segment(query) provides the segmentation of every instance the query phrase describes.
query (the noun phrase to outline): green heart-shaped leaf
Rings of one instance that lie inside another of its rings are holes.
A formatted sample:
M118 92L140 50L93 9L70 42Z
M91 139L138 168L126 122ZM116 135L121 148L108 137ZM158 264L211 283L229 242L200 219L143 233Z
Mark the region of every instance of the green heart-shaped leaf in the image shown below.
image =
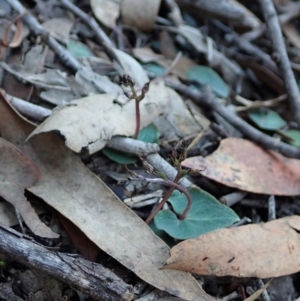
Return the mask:
M152 123L145 127L139 132L138 137L137 139L144 142L151 143L158 143L159 135L159 133L157 127Z
M89 47L88 47L84 44L78 41L73 40L69 40L68 45L67 43L67 48L75 58L83 58L90 57L93 55L92 52Z
M217 201L212 195L200 189L193 187L188 190L192 198L193 203L185 219L180 221L174 212L167 210L162 210L155 216L154 221L157 228L166 232L171 236L177 239L188 239L197 237L205 233L228 226L239 220L239 218L233 210ZM172 194L168 201L172 204L174 211L179 215L183 212L187 204L187 200L185 195L176 190Z
M109 148L103 148L102 151L108 158L117 163L125 165L127 164L131 164L135 163L137 159L135 156L125 153Z
M206 85L206 84L210 85L215 93L219 96L225 98L229 95L229 89L227 85L221 77L212 69L208 67L196 65L188 69L186 74L187 78L187 79L192 80L197 82L201 85Z
M155 76L159 76L163 75L166 69L166 68L163 67L155 63L149 63L143 66L143 67L147 72L147 73L151 74Z
M259 127L262 129L269 130L274 130L279 129L286 125L286 123L280 116L277 112L270 110L263 109L259 110L256 110L248 113L249 118Z

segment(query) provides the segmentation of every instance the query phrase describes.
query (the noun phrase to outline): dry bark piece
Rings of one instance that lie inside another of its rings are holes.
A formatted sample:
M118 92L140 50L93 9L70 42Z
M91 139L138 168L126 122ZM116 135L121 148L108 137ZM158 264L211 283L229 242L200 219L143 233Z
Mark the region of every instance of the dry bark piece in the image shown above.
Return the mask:
M168 259L164 268L178 270L186 271L201 275L248 277L269 278L292 274L300 271L300 236L298 232L300 229L300 216L291 216L261 224L255 224L225 229L217 230L201 236L195 239L187 240L177 245L171 249L171 257Z
M200 156L195 157L191 157L182 162L182 166L193 169L207 177L225 185L250 192L272 195L280 195L291 196L300 194L300 161L296 159L287 158L274 151L266 150L248 140L235 138L228 138L221 141L219 148L212 154L204 158Z

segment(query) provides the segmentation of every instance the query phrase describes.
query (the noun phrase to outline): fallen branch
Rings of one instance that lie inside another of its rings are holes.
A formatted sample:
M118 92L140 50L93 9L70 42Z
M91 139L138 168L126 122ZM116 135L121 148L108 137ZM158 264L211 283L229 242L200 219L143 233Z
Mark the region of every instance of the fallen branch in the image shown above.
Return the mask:
M98 300L113 301L129 301L133 299L132 286L127 284L108 269L99 264L80 258L72 257L61 253L48 250L41 245L36 243L29 237L1 224L0 225L0 253L5 255L8 259L16 261L37 270L62 282Z

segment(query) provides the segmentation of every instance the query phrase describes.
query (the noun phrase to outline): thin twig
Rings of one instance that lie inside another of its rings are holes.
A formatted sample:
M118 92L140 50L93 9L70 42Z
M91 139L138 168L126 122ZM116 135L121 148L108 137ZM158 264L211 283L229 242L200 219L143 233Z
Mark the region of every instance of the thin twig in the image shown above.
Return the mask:
M52 114L52 110L51 110L23 100L7 94L2 90L0 88L0 93L2 93L11 105L18 111L23 115L24 115L38 121L42 121Z
M159 153L153 153L155 154L151 154L146 157L146 161L158 171L162 172L166 175L168 179L174 179L176 176L177 172L175 168L158 154ZM185 177L180 179L180 185L185 187L187 188L192 186L193 184Z
M145 157L151 154L159 152L159 145L154 143L148 143L130 138L120 137L114 136L111 140L107 141L106 146L117 150L121 150L124 152L136 155L140 157Z
M278 63L285 85L287 93L289 96L289 100L292 112L296 122L297 122L300 127L300 94L298 86L293 72L291 68L290 62L288 57L282 33L280 26L279 20L272 0L260 0L261 6L267 26L268 33L272 43L273 50L277 59Z
M224 104L215 96L209 87L205 87L202 92L191 88L185 85L178 84L167 82L167 84L176 90L186 95L194 101L199 104L206 107L222 116L225 120L235 127L251 140L268 149L271 149L279 152L287 157L296 158L300 158L300 149L285 143L278 141L271 137L261 132L253 127L243 120L233 112L226 108Z
M244 105L244 107L236 107L236 112L239 112L251 110L261 108L268 108L277 105L284 100L287 99L287 95L285 94L284 94L273 99L264 101L258 100L251 101L240 96L241 95L236 95L235 98L236 101Z
M242 37L232 33L232 37L234 41L239 48L243 50L247 53L259 59L263 64L266 67L276 74L278 74L278 70L277 66L273 60L272 59L270 55L264 52L258 47L249 42L247 39L243 38Z
M238 296L239 298L239 294L235 291L233 292L229 295L222 298L221 300L224 301L228 301L235 300Z
M275 220L276 218L276 204L274 195L271 195L268 199L268 221Z
M169 75L169 73L173 70L180 60L182 56L182 53L180 52L179 51L175 58L172 62L171 64L164 72L161 76L156 78L156 80L160 78L164 78Z
M263 301L271 301L270 297L266 289L265 288L261 294ZM265 283L261 280L263 279L258 279L257 282L260 289L264 287Z
M229 194L225 195L220 198L220 201L229 207L231 207L237 203L244 199L247 194L247 192L241 191L237 191Z
M68 0L60 0L59 4L63 6L69 10L81 19L87 25L92 29L95 34L96 37L99 44L106 44L106 45L111 47L115 47L111 40L109 38L101 28L93 17L91 17L83 11L80 9L70 1Z
M78 16L86 25L90 27L90 29L94 32L97 42L104 47L107 53L110 57L112 59L116 61L116 62L120 62L118 58L115 54L113 50L115 47L114 43L113 43L99 25L95 19L87 14L69 0L60 0L60 4L71 11L74 15Z

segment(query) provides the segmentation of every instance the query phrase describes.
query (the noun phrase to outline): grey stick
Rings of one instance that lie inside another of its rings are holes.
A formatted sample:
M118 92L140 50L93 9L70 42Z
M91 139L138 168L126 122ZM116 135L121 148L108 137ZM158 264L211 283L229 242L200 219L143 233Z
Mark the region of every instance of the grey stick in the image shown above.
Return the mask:
M271 40L274 53L276 57L285 85L286 90L289 97L290 105L295 120L300 127L300 94L295 77L291 68L291 65L287 53L281 29L278 17L272 0L262 0L258 2L260 2L264 16L267 27L267 31Z

